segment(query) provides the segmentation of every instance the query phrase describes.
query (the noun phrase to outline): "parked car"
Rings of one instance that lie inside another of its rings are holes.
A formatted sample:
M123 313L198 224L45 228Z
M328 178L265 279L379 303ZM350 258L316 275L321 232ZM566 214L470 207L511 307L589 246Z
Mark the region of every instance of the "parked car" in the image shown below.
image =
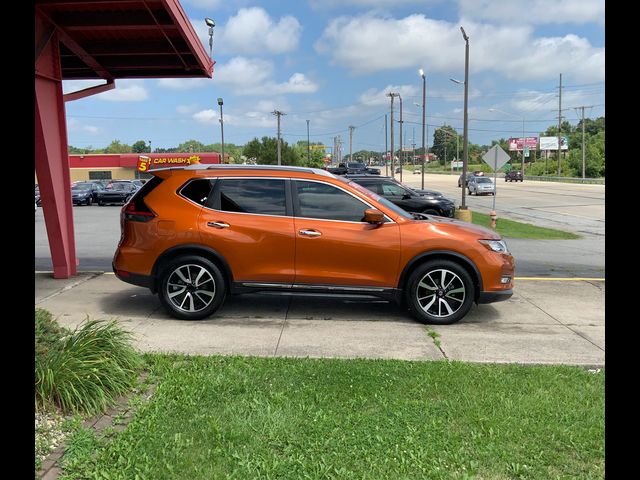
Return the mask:
M450 324L464 318L473 303L488 303L507 299L512 296L515 263L505 243L495 231L465 222L434 216L416 217L348 178L338 177L319 169L280 166L204 165L200 169L184 168L158 169L151 172L155 176L142 187L121 211L122 235L113 260L113 272L123 281L148 288L158 295L163 306L174 318L199 320L210 316L222 305L228 294L264 291L347 294L373 296L395 300L404 304L417 320L425 323Z
M484 172L480 171L474 171L472 172L467 172L467 175L465 183L465 188L467 186L470 178L478 176L484 176ZM458 187L462 186L463 175L465 174L461 174L458 179Z
M488 177L480 176L482 177L472 177L470 178L467 186L469 195L475 194L480 195L486 194L495 195L495 185L492 180Z
M123 181L113 181L108 184L106 188L98 192L98 205L101 206L108 204L119 203L126 203L139 188L131 181L121 180Z
M73 205L85 205L90 206L94 202L98 201L98 193L105 189L101 184L90 182L79 182L72 185L72 189L71 189Z
M449 217L454 217L455 209L455 204L440 193L427 190L419 192L408 187L390 177L382 176L347 175L346 177L349 178L360 185L381 196L407 211L412 212Z
M518 181L522 182L523 180L523 176L521 171L519 170L511 170L505 174L505 182L508 181Z
M38 185L35 185L35 201L36 207L41 205L41 198L39 189Z
M360 162L349 162L345 163L341 163L336 167L330 167L326 169L326 170L335 175L358 174L367 174L378 175L380 174L380 170L376 168L367 167L364 163Z

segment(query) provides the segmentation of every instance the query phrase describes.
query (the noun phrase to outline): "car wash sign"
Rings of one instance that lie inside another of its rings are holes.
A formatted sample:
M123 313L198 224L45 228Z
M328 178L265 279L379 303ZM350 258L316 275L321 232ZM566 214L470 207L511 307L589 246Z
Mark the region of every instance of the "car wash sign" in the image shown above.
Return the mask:
M151 156L141 155L138 157L137 170L142 172L146 172L155 168L178 166L185 166L193 164L200 164L200 156L196 155L186 155L182 156L174 154L169 156L149 157Z

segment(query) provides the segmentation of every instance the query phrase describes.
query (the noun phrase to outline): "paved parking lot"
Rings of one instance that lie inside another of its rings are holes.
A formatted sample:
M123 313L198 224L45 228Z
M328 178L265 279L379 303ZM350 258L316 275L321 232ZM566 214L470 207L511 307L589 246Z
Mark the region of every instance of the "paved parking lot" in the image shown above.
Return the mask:
M352 358L357 357L415 360L449 359L454 360L532 364L563 364L599 366L604 365L604 282L566 281L518 281L511 300L494 304L474 306L468 315L457 324L446 326L429 326L418 323L393 303L349 297L288 296L272 294L255 294L230 297L220 310L209 319L195 322L175 320L166 314L156 297L146 289L129 285L108 274L84 273L73 279L53 280L49 274L36 274L36 306L50 310L62 325L74 327L87 318L117 319L123 326L134 333L136 346L144 351L180 352L190 354L236 354L266 356L296 356ZM439 348L428 334L430 330L439 333Z

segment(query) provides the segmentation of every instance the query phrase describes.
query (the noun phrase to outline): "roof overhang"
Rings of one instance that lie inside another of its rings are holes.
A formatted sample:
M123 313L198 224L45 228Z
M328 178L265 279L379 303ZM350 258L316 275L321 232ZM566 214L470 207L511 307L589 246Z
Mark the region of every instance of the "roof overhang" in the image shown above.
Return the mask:
M177 0L35 0L35 16L48 27L50 34L57 32L60 44L61 79L104 79L108 81L119 78L200 77L212 77L214 64L198 37L187 16ZM36 57L39 48L36 44Z

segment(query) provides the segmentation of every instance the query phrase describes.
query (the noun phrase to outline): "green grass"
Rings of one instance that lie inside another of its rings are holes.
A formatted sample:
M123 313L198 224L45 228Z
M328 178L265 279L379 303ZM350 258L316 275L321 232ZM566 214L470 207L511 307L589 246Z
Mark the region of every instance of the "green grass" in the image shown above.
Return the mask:
M377 479L509 479L604 478L604 372L593 374L581 368L561 366L526 367L511 365L484 365L442 361L412 362L389 360L359 360L219 357L186 357L175 355L151 355L147 357L157 389L149 403L143 404L125 430L103 439L86 430L75 433L63 460L65 467L61 479L91 478L120 479Z
M502 218L498 216L496 224L496 232L504 237L511 238L521 238L551 240L578 239L582 236L569 232L536 226L529 224ZM489 215L479 213L474 211L472 214L472 223L489 228L491 221Z

